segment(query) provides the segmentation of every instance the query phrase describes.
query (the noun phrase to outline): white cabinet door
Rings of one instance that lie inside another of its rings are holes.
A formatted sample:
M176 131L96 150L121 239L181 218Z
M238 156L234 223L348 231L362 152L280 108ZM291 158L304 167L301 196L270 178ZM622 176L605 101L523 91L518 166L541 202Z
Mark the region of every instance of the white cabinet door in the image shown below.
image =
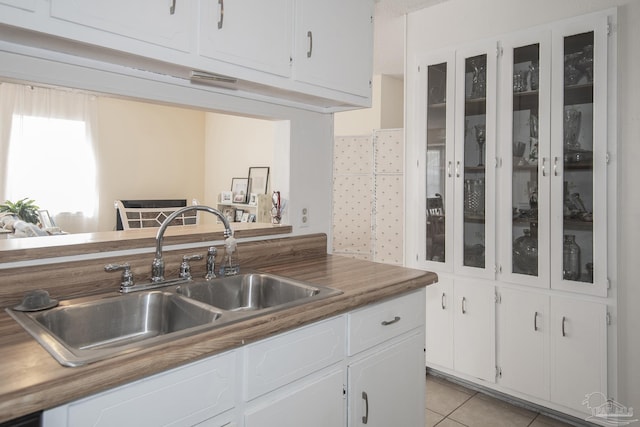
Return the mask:
M295 34L294 77L298 81L365 97L369 97L371 92L373 31L373 2L369 0L353 0L346 2L342 0L296 0Z
M104 32L101 38L96 33L90 34L79 32L73 38L91 43L127 50L124 44L116 45L114 35L119 35L163 47L185 52L192 51L195 38L194 24L195 12L194 2L177 0L173 1L141 0L136 1L120 0L105 1L95 0L51 0L51 17L99 30ZM72 29L68 28L69 35L74 35Z
M547 400L549 399L549 347L548 343L549 329L549 296L542 294L503 288L499 291L501 302L497 306L498 338L498 365L501 373L499 383L505 387Z
M245 427L296 427L303 426L307 427L346 426L346 400L344 396L344 370L340 368L316 379L306 381L301 385L287 388L284 393L273 393L275 396L249 409L245 416Z
M550 401L581 412L590 413L589 408L583 403L590 394L599 393L607 397L607 365L606 361L607 347L606 324L606 306L602 304L554 296L551 300L551 316L549 325L551 336L551 364Z
M455 135L455 164L452 169L455 174L454 194L455 198L454 271L458 274L489 279L495 278L496 209L495 205L496 149L497 65L495 42L482 42L456 51Z
M493 382L495 381L495 290L490 281L486 283L481 280L456 279L454 293L454 367L456 371L478 378Z
M236 388L236 352L228 352L214 357L163 373L58 407L43 413L43 426L102 426L129 425L154 427L159 425L188 426L198 424L234 407Z
M454 307L454 293L453 280L439 276L439 282L429 286L426 289L426 362L428 366L436 365L450 369L453 369L453 355L454 350L453 345L454 323L453 309Z
M353 363L348 367L349 379L349 427L364 425L371 427L408 426L424 426L425 373L423 348L424 340L421 331L404 340L387 348L381 348L379 352Z
M551 288L600 296L607 296L607 264L608 256L607 219L608 201L607 197L608 135L607 111L608 65L608 34L607 15L598 15L589 19L574 20L555 27L552 33L553 60L552 81L555 86L551 98L551 139L554 143L551 148L551 163L553 168L551 180Z
M226 0L200 0L200 22L199 53L203 56L282 76L289 77L293 52L293 0Z

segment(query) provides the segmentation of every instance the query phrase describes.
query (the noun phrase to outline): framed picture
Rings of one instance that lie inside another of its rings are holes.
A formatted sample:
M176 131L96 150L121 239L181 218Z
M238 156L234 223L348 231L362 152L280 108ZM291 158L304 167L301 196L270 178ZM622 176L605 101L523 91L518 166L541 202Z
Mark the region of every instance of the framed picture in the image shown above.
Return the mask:
M225 207L222 212L224 217L230 222L234 222L235 218L235 208L231 207Z
M249 214L248 217L247 222L256 222L256 215L254 214Z
M48 229L52 228L56 226L48 211L49 210L38 210L38 212L39 220L41 224L43 229Z
M248 222L248 219L250 215L249 212L244 212L242 215L241 222Z
M267 194L268 187L269 167L249 167L249 193L263 194Z
M222 193L221 191L220 202L223 203L233 203L233 195L232 191L223 191Z
M248 204L254 206L258 205L257 204L257 199L258 195L255 193L250 193Z
M235 212L235 222L242 222L242 219L245 211L241 209L236 209Z
M231 190L233 197L233 203L246 203L247 201L248 190L249 180L248 178L232 178L232 183Z

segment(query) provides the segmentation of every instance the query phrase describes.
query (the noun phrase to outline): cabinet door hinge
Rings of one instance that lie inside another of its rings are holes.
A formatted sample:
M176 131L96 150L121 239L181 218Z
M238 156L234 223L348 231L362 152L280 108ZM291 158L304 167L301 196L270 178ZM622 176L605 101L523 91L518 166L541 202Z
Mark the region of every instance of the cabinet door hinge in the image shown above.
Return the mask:
M418 66L418 72L421 72L421 68L422 67Z
M606 161L607 166L610 162L610 154L611 153L607 152L605 157Z
M612 25L611 23L607 23L607 36L610 36L612 33Z
M495 291L494 298L496 304L501 304L501 296L499 292Z
M495 166L496 168L500 168L502 165L502 158L500 157L496 157L495 160Z
M607 290L610 290L611 288L611 282L609 278L606 279Z
M346 399L347 395L347 390L346 385L343 385L343 399Z
M612 325L612 320L611 313L607 311L606 316L606 323L608 326Z
M496 51L496 57L500 58L503 54L503 50L502 46L498 43L497 42Z
M496 380L502 378L502 371L500 367L498 366L496 366L495 369L495 374Z

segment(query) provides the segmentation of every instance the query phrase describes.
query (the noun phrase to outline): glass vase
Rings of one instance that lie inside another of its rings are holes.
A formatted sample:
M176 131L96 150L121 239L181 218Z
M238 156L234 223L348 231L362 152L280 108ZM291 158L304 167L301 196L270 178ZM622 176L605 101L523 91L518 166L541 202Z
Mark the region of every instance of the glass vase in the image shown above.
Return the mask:
M580 249L575 240L575 235L564 235L563 252L563 280L579 280L580 276Z

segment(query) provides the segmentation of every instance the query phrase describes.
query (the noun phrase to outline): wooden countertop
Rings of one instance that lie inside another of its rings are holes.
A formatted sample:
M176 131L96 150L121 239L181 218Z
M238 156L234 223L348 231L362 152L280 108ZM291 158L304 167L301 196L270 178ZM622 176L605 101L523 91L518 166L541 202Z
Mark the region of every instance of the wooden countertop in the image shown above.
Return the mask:
M273 264L260 270L343 290L343 294L289 309L268 314L212 330L195 336L183 338L129 354L75 368L63 367L3 310L0 315L0 422L59 405L148 376L291 329L426 286L438 280L435 273L358 260L334 255L322 255L285 264Z

